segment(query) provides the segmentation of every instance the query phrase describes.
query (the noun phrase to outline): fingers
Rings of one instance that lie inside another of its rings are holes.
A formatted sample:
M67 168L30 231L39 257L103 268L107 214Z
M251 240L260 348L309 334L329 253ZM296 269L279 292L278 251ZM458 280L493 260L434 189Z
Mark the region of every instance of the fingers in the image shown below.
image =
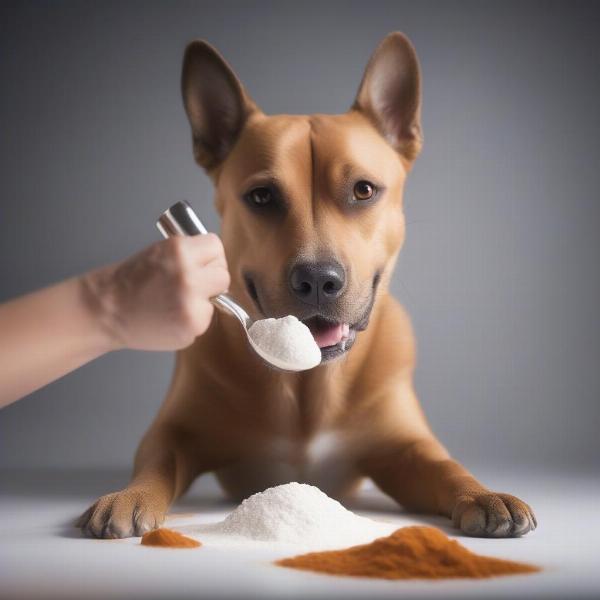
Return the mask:
M212 319L214 312L214 307L209 299L228 290L230 279L228 270L224 267L217 264L211 264L198 269L191 286L186 294L184 302L186 307L185 312L189 330L196 336L200 335L206 331Z
M162 243L169 244L168 249L174 259L175 268L184 284L184 288L190 289L196 294L204 295L205 300L228 290L230 279L223 246L219 237L213 233L190 237L174 237Z
M160 242L166 246L167 251L172 257L179 270L186 272L192 272L200 267L211 266L217 266L227 269L227 264L223 245L219 237L215 234L209 233L209 234L190 237L179 236Z
M116 309L115 330L122 332L122 345L129 348L154 350L179 349L187 346L210 325L214 312L211 298L228 290L230 282L223 246L217 235L186 237L180 236L167 239L152 246L121 264L117 270L118 277L113 277L113 284ZM93 515L89 520L96 526ZM114 532L119 533L117 525Z
M190 237L184 239L188 249L190 262L203 266L213 262L215 262L223 266L226 266L225 252L220 238L214 232L209 234Z
M218 264L211 264L202 268L198 273L196 278L199 293L206 299L217 295L227 291L230 283L230 277L229 272L226 267Z
M219 266L223 268L227 269L227 264L225 256L219 256L215 258L204 264L198 265L201 266Z

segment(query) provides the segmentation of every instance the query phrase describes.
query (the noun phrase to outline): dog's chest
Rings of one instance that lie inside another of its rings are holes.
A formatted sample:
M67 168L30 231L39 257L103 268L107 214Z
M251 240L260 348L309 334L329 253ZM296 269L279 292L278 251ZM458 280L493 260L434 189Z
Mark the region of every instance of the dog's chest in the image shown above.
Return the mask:
M287 437L274 437L257 443L253 450L239 463L219 473L219 477L225 487L235 495L244 497L253 492L263 490L269 487L295 481L311 484L334 496L342 495L357 479L357 475L347 437L333 431L322 431L305 440L297 440Z
M337 463L345 460L344 451L346 447L346 443L342 435L331 430L318 433L306 440L299 441L285 437L275 437L274 439L265 441L262 451L268 460L281 461L291 464L296 464L307 472L317 472L323 469L332 462Z
M313 377L300 380L282 380L257 404L252 421L243 427L242 440L237 440L241 452L240 461L217 474L225 488L235 495L242 497L269 487L295 481L313 484L332 496L340 496L357 480L356 459L359 447L356 428L350 427L343 408L342 394L337 381Z

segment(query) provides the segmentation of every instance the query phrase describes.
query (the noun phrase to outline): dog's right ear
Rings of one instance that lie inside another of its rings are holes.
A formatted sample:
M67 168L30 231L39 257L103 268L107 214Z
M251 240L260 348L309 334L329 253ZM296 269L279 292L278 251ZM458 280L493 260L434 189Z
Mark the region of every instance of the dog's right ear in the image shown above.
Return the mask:
M211 45L204 41L194 41L187 46L184 57L181 82L184 105L192 130L194 156L199 165L208 171L212 170L223 161L233 146L250 113L256 110L255 104L250 100L239 81L227 63Z
M394 32L385 37L370 59L364 74L353 108L365 114L373 124L394 148L409 161L413 161L420 151L422 144L422 134L420 122L421 87L419 66L415 50L406 36L399 32Z

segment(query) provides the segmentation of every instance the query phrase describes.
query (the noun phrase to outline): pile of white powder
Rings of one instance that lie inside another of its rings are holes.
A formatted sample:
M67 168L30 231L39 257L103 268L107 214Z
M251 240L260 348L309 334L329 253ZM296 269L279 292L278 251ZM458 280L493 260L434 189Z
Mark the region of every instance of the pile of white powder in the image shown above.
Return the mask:
M224 546L267 545L273 547L280 545L293 546L305 551L340 548L353 545L367 543L378 537L390 535L398 525L374 521L357 515L346 509L338 502L329 497L316 487L295 482L270 488L246 499L224 520L217 523L176 528L181 532L196 537L207 545Z
M259 320L253 323L248 331L249 335L256 350L267 361L284 370L298 371L310 369L318 365L321 361L321 352L308 327L292 315L277 319L271 318Z

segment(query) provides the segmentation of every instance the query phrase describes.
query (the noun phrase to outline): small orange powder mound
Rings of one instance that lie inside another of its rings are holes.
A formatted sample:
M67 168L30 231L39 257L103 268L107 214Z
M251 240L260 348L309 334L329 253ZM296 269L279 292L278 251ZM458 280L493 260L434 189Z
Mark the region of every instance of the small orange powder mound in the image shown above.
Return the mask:
M141 544L149 546L175 548L193 548L201 546L201 543L197 541L172 530L164 528L161 528L144 534L141 540Z
M503 575L520 574L538 572L539 568L534 566L475 554L457 542L450 539L438 529L424 526L412 526L399 529L389 536L377 539L371 543L340 550L310 553L277 561L277 565L329 574L390 579L485 578Z

